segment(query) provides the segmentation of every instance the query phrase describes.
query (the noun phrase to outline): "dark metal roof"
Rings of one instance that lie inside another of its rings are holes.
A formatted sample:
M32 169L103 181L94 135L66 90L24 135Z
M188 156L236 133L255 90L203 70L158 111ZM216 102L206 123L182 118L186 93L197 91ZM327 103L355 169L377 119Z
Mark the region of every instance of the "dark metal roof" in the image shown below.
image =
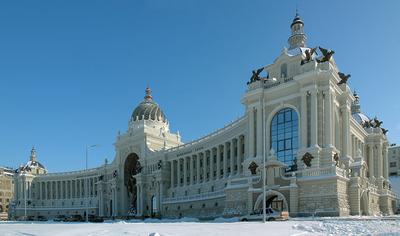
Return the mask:
M141 102L135 109L132 114L132 118L134 121L143 119L146 120L155 120L159 121L166 122L166 118L163 112L157 103L156 103L151 100L148 100Z

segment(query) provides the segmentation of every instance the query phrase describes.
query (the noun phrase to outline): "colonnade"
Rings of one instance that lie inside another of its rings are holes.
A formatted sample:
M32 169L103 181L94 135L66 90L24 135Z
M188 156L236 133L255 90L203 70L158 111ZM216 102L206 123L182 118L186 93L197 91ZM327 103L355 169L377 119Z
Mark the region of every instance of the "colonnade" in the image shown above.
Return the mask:
M176 187L204 183L210 181L217 180L242 173L243 171L242 163L244 158L244 146L245 142L243 134L228 141L216 146L198 153L177 158L170 161L171 167L171 186Z
M70 199L76 198L80 198L93 197L97 196L97 186L98 176L92 177L80 178L68 180L59 180L61 181L54 180L33 182L28 195L35 199L42 200Z

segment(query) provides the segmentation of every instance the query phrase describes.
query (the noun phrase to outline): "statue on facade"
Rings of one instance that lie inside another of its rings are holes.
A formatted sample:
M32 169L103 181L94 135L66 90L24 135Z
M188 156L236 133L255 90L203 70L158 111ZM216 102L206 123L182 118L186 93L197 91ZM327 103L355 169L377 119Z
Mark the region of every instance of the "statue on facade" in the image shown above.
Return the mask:
M260 73L264 70L264 67L261 68L256 70L254 70L252 71L252 75L249 82L246 84L250 84L256 81L259 81L260 79L260 75L259 77Z
M373 120L374 126L374 128L380 128L383 123L383 121L378 120L376 116Z
M317 58L317 62L320 63L322 63L327 61L331 61L330 60L332 56L335 52L333 50L325 49L321 47L319 47L320 50L323 55L323 56L319 61Z
M251 172L252 175L255 175L256 173L256 169L257 171L258 165L254 162L252 162L249 166L248 168Z
M346 84L348 80L351 76L352 75L348 74L347 75L343 73L339 72L338 73L338 74L341 80L340 81L337 85Z
M337 166L338 168L339 164L339 157L338 153L335 153L333 157L333 159L335 162L335 166Z
M162 160L159 160L157 164L157 166L158 170L162 169Z
M371 123L368 121L364 121L362 124L363 128L370 128L371 127Z
M302 160L307 167L311 167L311 162L314 157L308 152L306 152L303 156L301 160Z
M306 58L301 61L301 65L305 64L313 60L312 59L313 54L317 54L318 55L317 51L317 47L309 49L308 48L305 52Z
M388 129L381 128L383 134L386 135L388 131Z

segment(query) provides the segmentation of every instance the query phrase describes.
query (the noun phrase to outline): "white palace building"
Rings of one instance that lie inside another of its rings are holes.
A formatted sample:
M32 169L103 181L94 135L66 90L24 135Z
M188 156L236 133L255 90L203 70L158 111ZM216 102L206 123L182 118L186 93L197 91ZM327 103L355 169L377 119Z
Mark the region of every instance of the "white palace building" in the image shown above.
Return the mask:
M130 118L127 131L117 136L115 144L115 159L97 168L63 173L47 173L46 168L37 161L35 150L32 150L30 161L15 173L15 193L9 214L11 218L19 218L24 216L53 218L58 215L91 214L107 217L164 217L168 218L189 217L207 219L245 215L263 207L263 183L265 183L267 206L280 210L287 210L291 216L306 216L310 215L333 216L391 214L395 211L396 199L388 179L388 140L379 120L369 118L361 112L359 97L353 93L346 82L350 76L340 72L330 50L307 47L303 22L297 14L290 26L291 34L288 40L289 47L284 49L273 63L254 71L241 100L246 112L241 118L206 136L186 144L182 143L179 133L171 133L165 114L154 100L148 87L144 99L134 110Z

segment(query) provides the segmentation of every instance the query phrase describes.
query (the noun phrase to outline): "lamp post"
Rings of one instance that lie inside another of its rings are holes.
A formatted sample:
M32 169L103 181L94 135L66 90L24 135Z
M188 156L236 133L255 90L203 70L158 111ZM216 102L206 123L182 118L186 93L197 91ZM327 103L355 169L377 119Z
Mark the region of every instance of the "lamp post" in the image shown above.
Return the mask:
M89 205L88 197L89 198L88 178L87 177L85 182L86 184L86 192L85 190L86 194L86 222L88 222ZM86 164L85 169L87 172L88 166L88 155L89 149L100 146L98 145L89 145L91 146L86 145Z
M26 176L24 176L24 186L23 184L24 190L24 218L26 222L27 219L27 198L26 194L27 196L26 181Z
M265 117L264 111L265 113L264 104L264 84L263 82L262 99L261 103L262 109L261 108L262 114L262 122L263 148L263 169L262 167L263 173L262 171L263 177L263 223L267 222L266 221L266 170L265 166L266 162L266 139L265 124L264 126L265 120L264 121Z

